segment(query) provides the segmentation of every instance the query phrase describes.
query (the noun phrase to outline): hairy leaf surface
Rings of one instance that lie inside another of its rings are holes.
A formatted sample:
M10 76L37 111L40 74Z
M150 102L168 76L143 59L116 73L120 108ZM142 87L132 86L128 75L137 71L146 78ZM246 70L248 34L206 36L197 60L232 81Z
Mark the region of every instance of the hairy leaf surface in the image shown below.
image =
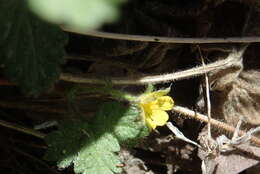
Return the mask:
M88 129L89 127L87 123L85 122L80 121L76 120L72 121L69 120L67 121L60 122L59 126L59 130L52 133L47 136L45 140L46 142L49 146L48 150L46 153L44 158L50 161L58 161L58 166L61 168L65 168L69 166L73 161L76 157L78 152L81 148L83 143L86 139L88 134Z
M120 173L122 169L117 167L120 162L116 154L121 150L119 144L134 144L139 138L148 134L148 129L145 129L145 126L143 122L140 118L138 110L134 107L128 107L116 102L108 103L101 106L99 110L95 115L90 123L83 121L78 121L62 122L58 131L54 132L47 136L46 141L49 146L49 148L45 156L46 159L54 161L58 161L58 167L63 168L68 167L72 162L74 165L74 170L76 173L93 174L107 174Z

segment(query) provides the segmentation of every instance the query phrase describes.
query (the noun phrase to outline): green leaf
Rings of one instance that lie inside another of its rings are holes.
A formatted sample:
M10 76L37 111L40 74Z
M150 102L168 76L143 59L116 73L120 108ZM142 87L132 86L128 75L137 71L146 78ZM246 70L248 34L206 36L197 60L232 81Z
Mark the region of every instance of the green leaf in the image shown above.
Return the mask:
M89 129L88 123L77 120L70 120L66 121L60 122L59 126L59 130L52 133L48 135L45 139L46 142L49 146L48 150L45 155L44 158L50 161L58 161L58 166L61 168L65 168L69 166L73 161L76 158L77 154L86 138L88 134L88 127Z
M83 121L78 121L62 122L58 131L54 132L47 136L46 141L49 146L48 150L45 156L45 158L52 161L57 160L59 168L64 168L69 166L72 162L74 165L74 169L75 173L94 174L107 174L120 173L122 169L117 167L120 162L116 154L119 152L120 148L119 144L134 144L141 136L145 136L149 131L145 129L145 126L142 120L140 120L139 111L134 107L128 107L116 102L108 103L101 106L99 110L95 115L92 121L88 124Z
M120 162L117 157L115 153L119 151L120 149L117 139L111 134L109 132L101 134L93 131L89 127L87 123L83 121L78 121L68 121L60 123L59 131L56 131L47 136L45 140L49 147L46 153L44 158L50 161L58 161L58 167L62 169L68 167L72 163L74 163L74 169L76 173L93 173L93 171L110 174L115 173L119 173L121 169L116 167Z
M134 106L127 107L117 102L111 102L113 103L108 103L103 105L99 110L96 115L96 119L90 124L96 126L93 128L97 131L103 130L101 131L105 132L110 131L117 138L121 145L122 144L132 144L141 137L145 136L149 134L149 131L141 117L139 115L139 110Z
M24 0L0 0L0 34L1 32L0 41L0 64L4 65L4 71L6 76L21 86L23 91L33 95L36 95L51 87L55 81L59 78L60 68L60 64L64 62L63 58L64 56L64 46L67 39L65 34L58 28L42 21L37 18L30 13L27 8Z
M112 22L117 18L118 14L118 6L122 0L28 0L29 5L33 12L34 12L44 19L57 24L64 24L71 28L79 30L83 30L85 31L90 29L94 29L100 26L105 22Z
M120 173L121 169L116 166L121 163L120 162L115 152L119 152L120 148L120 147L116 138L110 133L109 132L101 134L98 134L93 131L89 132L89 136L85 143L83 141L84 146L80 149L79 153L75 161L74 162L74 169L75 173L97 174L107 174Z

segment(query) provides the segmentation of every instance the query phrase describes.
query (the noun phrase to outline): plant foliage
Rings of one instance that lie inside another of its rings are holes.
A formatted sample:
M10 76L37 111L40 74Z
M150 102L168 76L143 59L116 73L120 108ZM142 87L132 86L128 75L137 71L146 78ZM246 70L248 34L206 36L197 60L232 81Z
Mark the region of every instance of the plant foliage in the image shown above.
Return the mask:
M46 141L49 146L49 148L45 156L46 159L53 161L58 161L58 167L63 168L67 168L72 162L74 165L74 169L75 173L94 174L107 174L120 173L121 169L116 166L120 163L116 153L120 151L120 144L125 144L132 145L136 143L139 138L145 136L149 133L148 129L140 118L138 109L134 106L126 107L116 101L111 103L104 103L98 111L90 123L83 121L67 121L61 123L58 131L54 132L47 136Z
M24 0L0 0L0 34L0 62L4 67L4 71L7 77L12 80L20 86L24 92L31 94L36 95L52 86L54 82L58 79L60 71L60 64L63 63L64 50L64 46L66 42L66 35L58 28L40 20L31 14L28 10Z

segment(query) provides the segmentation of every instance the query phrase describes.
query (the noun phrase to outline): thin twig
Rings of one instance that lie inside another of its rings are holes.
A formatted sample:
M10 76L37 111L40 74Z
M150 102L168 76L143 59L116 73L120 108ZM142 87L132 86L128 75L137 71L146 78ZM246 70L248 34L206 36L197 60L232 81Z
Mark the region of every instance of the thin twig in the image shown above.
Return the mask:
M46 135L42 133L32 129L28 128L12 123L2 120L0 120L0 125L4 127L12 129L17 131L22 132L29 135L32 135L39 138L44 139L44 138Z
M187 108L179 106L174 106L173 109L173 111L181 114L190 118L192 118L203 122L208 123L208 117L205 115L198 113L195 112ZM219 121L212 118L211 121L211 125L222 130L226 131L230 133L234 133L236 129L236 128L225 123ZM259 146L260 146L260 138L253 136L252 136L250 140L252 142ZM239 133L240 136L242 136L246 134L246 132L240 130Z
M200 43L249 43L260 42L260 37L254 36L256 37L237 37L217 38L193 38L173 37L167 37L138 35L121 34L117 33L113 33L96 31L77 31L69 28L61 27L64 31L95 37L99 37L103 38L121 40L127 40L138 41L151 42L172 43L189 43L193 44Z
M206 89L205 87L206 93L207 108L208 122L208 137L210 141L212 139L211 132L211 108L210 95L209 82L208 75L206 72L204 76L205 78L205 83ZM200 47L197 45L201 60L203 66L205 67L204 57L203 57Z
M195 77L209 72L220 69L224 69L231 66L235 63L236 59L233 57L241 56L240 52L236 53L231 53L226 59L217 61L213 63L208 64L204 66L201 66L182 71L178 72L175 72L167 74L150 76L143 76L131 78L110 78L110 82L114 84L115 85L139 85L154 84L163 83ZM78 75L76 75L68 73L62 73L60 76L60 80L77 83L98 84L105 84L108 82L104 80L96 77L86 77Z

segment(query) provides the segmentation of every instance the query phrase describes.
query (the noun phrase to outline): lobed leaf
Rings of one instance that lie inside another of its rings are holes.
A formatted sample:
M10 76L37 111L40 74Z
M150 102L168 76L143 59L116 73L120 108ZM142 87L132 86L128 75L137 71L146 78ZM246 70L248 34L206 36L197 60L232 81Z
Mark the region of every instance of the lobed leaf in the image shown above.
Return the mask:
M89 127L87 123L78 120L78 121L74 120L74 121L67 120L69 121L64 121L59 123L59 130L53 132L46 137L45 140L49 147L44 157L46 159L50 161L58 161L58 167L63 168L65 168L69 166L77 156L78 152L82 147L84 144L87 134Z
M96 132L90 132L88 139L84 142L83 148L81 148L75 161L74 162L74 169L75 173L92 174L101 174L99 173L108 174L119 173L121 172L121 168L116 167L121 163L115 153L120 151L120 147L117 140L113 135L109 133L105 133L100 135L95 133Z
M126 107L121 104L117 102L112 102L114 103L108 103L102 106L101 107L97 113L96 118L93 122L92 125L94 125L96 130L101 130L104 132L110 131L118 140L121 144L126 144L130 143L131 144L137 140L141 137L146 136L149 134L149 130L145 125L144 121L142 119L139 115L139 110L134 106Z
M83 121L72 121L62 122L58 131L54 132L47 136L46 141L49 146L48 150L45 156L46 159L53 161L58 161L58 166L61 168L67 168L72 162L74 165L74 169L75 173L92 174L107 174L120 173L122 169L116 166L121 163L120 162L116 154L121 150L119 144L134 144L141 136L145 136L149 131L145 127L144 123L139 117L139 111L134 107L127 107L117 102L109 103L103 104L95 115L93 120L89 124Z

